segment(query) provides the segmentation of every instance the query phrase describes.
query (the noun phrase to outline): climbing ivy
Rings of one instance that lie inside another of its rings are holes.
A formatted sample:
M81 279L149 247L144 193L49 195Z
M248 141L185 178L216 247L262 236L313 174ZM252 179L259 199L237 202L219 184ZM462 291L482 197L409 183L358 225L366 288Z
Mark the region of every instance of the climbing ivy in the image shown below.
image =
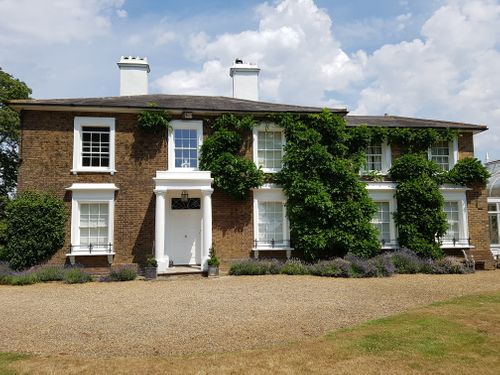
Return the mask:
M411 249L424 257L441 258L443 254L440 245L440 239L447 231L447 218L443 211L444 199L439 189L440 185L446 182L469 186L479 183L485 183L489 174L477 159L466 158L458 162L450 172L443 171L435 162L427 160L427 150L436 143L453 141L458 135L458 131L450 129L429 129L389 128L360 126L348 128L342 117L325 110L321 114L305 115L280 114L272 116L271 120L283 128L286 139L282 170L271 178L256 167L252 160L244 157L247 147L242 136L255 126L255 120L250 116L240 117L231 114L218 117L211 125L211 133L205 140L201 148L200 169L211 170L215 185L237 199L245 199L249 190L261 186L264 180L271 180L282 185L287 199L287 210L294 247L303 253L306 259L312 260L352 254L362 257L371 257L381 250L376 231L370 222L377 208L369 197L365 184L359 179L359 171L365 161L365 151L370 144L384 142L398 146L404 154L395 160L390 171L390 178L398 182L396 190L398 208L395 218L398 227L400 245Z
M444 199L439 189L440 183L445 179L445 173L436 162L428 160L423 154L409 154L401 156L395 160L390 170L390 175L392 179L397 181L396 194L398 205L397 211L394 216L399 232L399 245L409 248L424 257L437 259L442 257L443 253L440 247L440 238L445 234L448 227L446 215L443 210L444 206Z
M149 109L139 112L138 117L138 124L139 128L145 131L150 132L156 133L169 128L169 124L170 118L169 114L165 111L158 109L158 105L152 102L148 104Z
M351 152L350 135L343 118L326 110L320 114L305 116L283 115L275 120L284 129L287 142L285 148L282 171L278 173L276 180L282 185L287 198L287 211L290 222L291 235L296 249L303 252L304 256L310 260L340 256L344 256L348 253L363 257L374 256L380 249L376 231L370 223L376 209L368 194L364 184L359 179L358 171L361 165L359 155Z
M252 160L245 158L243 154L244 142L241 134L250 131L256 123L250 116L240 117L230 114L226 114L217 118L212 125L212 134L205 139L203 145L201 146L200 165L201 170L211 171L214 179L214 185L218 187L236 199L244 199L247 195L249 190L261 186L264 181L264 172L254 164Z

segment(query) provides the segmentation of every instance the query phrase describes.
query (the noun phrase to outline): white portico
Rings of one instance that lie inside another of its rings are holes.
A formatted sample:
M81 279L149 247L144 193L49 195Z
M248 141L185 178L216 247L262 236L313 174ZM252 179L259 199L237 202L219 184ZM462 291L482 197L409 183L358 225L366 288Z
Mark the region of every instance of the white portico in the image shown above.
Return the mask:
M202 269L206 270L209 250L212 245L212 208L211 195L213 191L211 185L213 180L209 172L203 171L158 171L154 179L155 183L156 205L155 212L155 257L158 263L158 273L164 273L171 265L200 265Z

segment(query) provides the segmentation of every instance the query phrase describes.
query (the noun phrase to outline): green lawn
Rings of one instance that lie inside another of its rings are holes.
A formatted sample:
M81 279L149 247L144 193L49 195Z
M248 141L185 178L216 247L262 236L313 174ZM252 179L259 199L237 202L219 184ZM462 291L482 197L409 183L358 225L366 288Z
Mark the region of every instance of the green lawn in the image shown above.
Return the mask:
M347 329L336 331L324 337L255 350L177 357L162 357L92 358L60 356L46 357L26 357L9 354L0 354L0 374L12 374L14 370L24 373L65 374L109 373L117 374L124 373L153 374L157 373L220 374L251 374L262 373L285 374L315 373L322 374L430 374L500 374L500 292L492 294L473 295L438 303L402 314L372 321Z

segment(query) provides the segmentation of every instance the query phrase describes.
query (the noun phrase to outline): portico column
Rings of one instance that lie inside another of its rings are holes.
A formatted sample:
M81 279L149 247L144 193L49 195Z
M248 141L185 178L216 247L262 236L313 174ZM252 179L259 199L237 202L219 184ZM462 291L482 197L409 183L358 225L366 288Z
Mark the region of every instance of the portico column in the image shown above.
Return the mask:
M155 216L155 258L158 263L158 272L164 272L168 267L168 259L165 259L165 200L166 190L155 190L156 197Z
M212 205L211 196L213 192L213 189L202 189L203 199L203 240L202 263L201 265L203 270L207 270L208 266L207 262L209 255L209 250L212 246Z

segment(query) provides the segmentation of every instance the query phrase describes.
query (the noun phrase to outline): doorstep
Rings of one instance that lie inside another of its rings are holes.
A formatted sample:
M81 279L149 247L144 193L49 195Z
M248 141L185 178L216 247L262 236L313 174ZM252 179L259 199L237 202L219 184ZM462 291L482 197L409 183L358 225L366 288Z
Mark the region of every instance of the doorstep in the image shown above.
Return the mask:
M180 265L178 266L174 266L167 269L160 274L158 274L158 279L163 279L170 278L174 276L203 276L205 272L201 268L201 266L196 265L192 266L186 265Z

